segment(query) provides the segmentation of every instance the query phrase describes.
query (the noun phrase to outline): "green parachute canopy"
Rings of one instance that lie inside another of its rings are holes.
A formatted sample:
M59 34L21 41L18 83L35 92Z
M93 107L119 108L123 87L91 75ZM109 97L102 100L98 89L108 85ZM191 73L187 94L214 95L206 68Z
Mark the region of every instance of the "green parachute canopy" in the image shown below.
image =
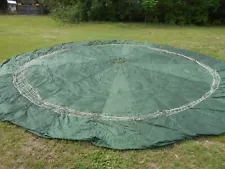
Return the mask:
M42 137L77 140L88 140L94 144L100 146L118 149L139 149L170 144L176 141L200 135L213 135L225 133L225 61L217 59L194 52L146 42L122 41L94 41L92 42L85 42L62 44L49 48L37 50L31 53L25 53L6 60L1 64L0 71L0 120L17 124Z

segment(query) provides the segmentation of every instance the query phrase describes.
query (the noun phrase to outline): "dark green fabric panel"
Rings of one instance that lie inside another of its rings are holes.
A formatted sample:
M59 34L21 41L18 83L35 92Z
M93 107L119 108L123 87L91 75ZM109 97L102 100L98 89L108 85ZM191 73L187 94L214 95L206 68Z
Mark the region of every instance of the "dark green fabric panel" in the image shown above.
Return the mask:
M33 52L18 55L2 62L0 69L0 120L16 124L42 137L76 140L87 140L98 146L120 149L142 149L151 147L167 145L179 140L186 139L199 135L220 134L225 132L225 61L217 59L201 54L183 49L179 49L168 46L146 42L124 41L94 41L90 42L75 42L57 45L49 48L39 49Z

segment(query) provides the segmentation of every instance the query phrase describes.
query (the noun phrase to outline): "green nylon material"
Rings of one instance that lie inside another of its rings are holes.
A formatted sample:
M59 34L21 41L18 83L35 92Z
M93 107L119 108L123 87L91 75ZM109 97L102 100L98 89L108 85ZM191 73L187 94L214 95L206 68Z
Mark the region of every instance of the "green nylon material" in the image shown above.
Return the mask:
M2 62L0 69L0 121L8 121L23 127L36 134L43 137L76 140L90 140L94 145L117 149L141 149L170 144L176 141L200 135L225 133L225 61L216 59L202 54L172 47L145 42L125 41L93 41L91 42L79 42L56 45L50 48L40 49L30 53L26 53L13 57Z

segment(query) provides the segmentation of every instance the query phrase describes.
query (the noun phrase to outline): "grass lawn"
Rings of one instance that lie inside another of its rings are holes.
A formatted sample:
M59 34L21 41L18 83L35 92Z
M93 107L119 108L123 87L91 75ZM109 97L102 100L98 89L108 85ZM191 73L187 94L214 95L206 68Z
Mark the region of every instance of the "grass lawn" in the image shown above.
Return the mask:
M187 141L183 141L173 145L161 148L135 151L119 151L96 147L85 141L71 141L48 139L39 138L19 127L6 123L0 123L0 169L9 168L31 169L34 168L49 168L100 169L104 168L109 169L114 169L118 168L129 169L135 168L140 169L181 169L185 168L196 169L225 169L225 135L212 137L202 137ZM225 27L202 27L190 26L186 27L125 23L84 23L77 25L64 25L51 19L50 17L24 16L0 16L0 61L7 58L23 52L31 51L38 48L50 46L59 43L87 40L106 40L111 39L151 41L156 43L167 44L175 47L186 48L213 56L219 58L225 59Z

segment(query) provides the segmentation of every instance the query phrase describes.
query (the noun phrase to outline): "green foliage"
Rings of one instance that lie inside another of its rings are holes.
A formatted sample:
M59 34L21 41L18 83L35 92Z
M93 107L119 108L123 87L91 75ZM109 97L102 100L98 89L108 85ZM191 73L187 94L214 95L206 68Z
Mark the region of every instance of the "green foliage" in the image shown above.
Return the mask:
M81 0L77 0L75 1L71 0L63 1L59 0L52 6L54 6L51 11L54 17L67 22L91 21L96 21L94 20L103 21L134 21L143 20L144 15L142 6L141 5L141 0L133 1L135 0Z
M80 5L78 2L77 4L64 6L65 5L60 4L56 4L54 8L51 9L53 10L51 10L53 18L58 19L64 22L71 23L77 23L81 21L82 19L82 8L81 10Z
M225 24L225 0L220 0L219 7L215 9L211 8L210 12L209 10L210 21L216 24Z
M4 11L3 12L7 10L7 0L1 0L0 5L0 11Z
M145 20L146 22L148 18L148 14L149 16L151 13L152 17L154 13L153 13L157 4L158 1L156 0L143 0L142 3L142 5L145 11Z
M143 0L142 3L143 8L147 11L149 11L155 8L156 5L158 1L156 0Z
M225 22L225 0L44 0L44 3L51 7L51 11L54 18L59 19L65 22L76 23L82 21L141 21L156 22L174 24L196 24L201 25L216 22L214 21Z
M219 0L168 0L158 0L158 4L157 2L155 9L156 8L152 17L156 17L161 22L163 22L173 24L204 24L208 23L209 19L209 10L211 9L215 9L217 8L219 4Z

